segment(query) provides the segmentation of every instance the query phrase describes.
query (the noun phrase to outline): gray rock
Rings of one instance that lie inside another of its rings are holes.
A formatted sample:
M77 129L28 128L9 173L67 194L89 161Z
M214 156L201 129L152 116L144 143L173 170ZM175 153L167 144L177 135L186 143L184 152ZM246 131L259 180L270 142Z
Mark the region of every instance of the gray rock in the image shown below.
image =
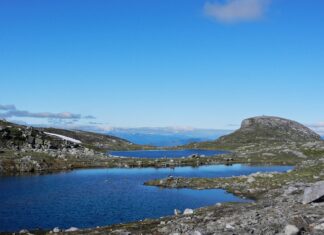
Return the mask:
M70 227L70 228L65 230L65 232L72 232L80 230L79 229L75 227Z
M297 235L299 233L299 229L294 225L289 225L291 224L287 225L286 225L285 229L284 233L285 231L285 235Z
M317 224L314 228L314 230L324 231L324 223L320 223L322 224Z
M289 195L297 191L298 189L299 188L292 186L290 186L284 191L284 195Z
M174 209L174 215L180 215L181 213L181 211L177 209Z
M252 176L249 176L247 180L248 183L253 183L255 180L256 179Z
M198 231L195 231L191 234L194 235L202 235L202 233Z
M303 199L303 204L305 204L313 202L323 197L324 197L324 181L321 181L317 182L310 187L306 188L304 192Z
M231 224L227 224L226 223L225 228L229 230L233 230L236 228Z
M23 229L19 231L19 234L28 234L30 232L28 230L24 229Z
M57 233L61 231L58 227L55 227L52 231L55 233Z
M183 214L186 215L193 214L193 210L192 209L188 209L188 208L184 210Z

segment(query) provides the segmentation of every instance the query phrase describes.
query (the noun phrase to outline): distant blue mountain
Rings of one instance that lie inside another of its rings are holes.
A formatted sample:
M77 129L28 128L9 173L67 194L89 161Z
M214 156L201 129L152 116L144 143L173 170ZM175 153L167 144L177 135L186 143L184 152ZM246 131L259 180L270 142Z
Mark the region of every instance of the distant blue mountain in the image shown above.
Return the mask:
M228 134L232 132L231 130L203 129L187 129L165 128L115 128L105 133L107 134L115 136L126 139L132 142L138 144L147 145L162 146L160 147L174 146L187 144L192 142L196 142L214 140L224 135Z

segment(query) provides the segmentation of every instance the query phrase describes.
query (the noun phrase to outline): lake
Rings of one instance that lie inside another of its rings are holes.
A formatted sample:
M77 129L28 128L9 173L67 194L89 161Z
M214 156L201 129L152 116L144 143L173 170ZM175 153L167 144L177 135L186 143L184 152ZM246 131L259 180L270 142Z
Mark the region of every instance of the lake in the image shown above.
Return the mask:
M209 150L191 149L188 149L184 150L145 150L125 151L113 151L107 152L110 154L114 156L125 157L148 158L176 158L187 157L194 154L198 155L211 156L222 154L229 153L229 151L217 150Z
M81 228L92 227L135 221L147 218L156 218L168 215L172 215L175 208L182 210L186 208L197 208L214 204L218 202L243 202L244 200L222 190L161 189L157 187L143 186L144 181L166 177L170 175L186 177L218 177L244 175L256 172L270 172L275 171L282 172L293 168L289 166L252 166L235 164L230 166L223 165L203 166L197 168L187 167L177 167L173 169L166 168L160 169L151 168L119 169L89 169L43 175L17 176L0 176L0 231L18 231L23 228L30 229L38 228L51 229L55 227L66 228L73 226Z

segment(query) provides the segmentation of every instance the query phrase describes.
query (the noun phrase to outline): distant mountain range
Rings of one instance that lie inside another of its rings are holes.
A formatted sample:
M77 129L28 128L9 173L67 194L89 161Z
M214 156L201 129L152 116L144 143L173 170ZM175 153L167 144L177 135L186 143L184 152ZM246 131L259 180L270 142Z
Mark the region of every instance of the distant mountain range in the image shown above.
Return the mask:
M166 127L164 128L114 128L106 132L107 134L121 138L126 139L136 144L147 145L151 145L164 147L171 146L184 145L193 142L216 140L218 137L234 132L231 130L205 129L191 129Z
M184 145L194 142L199 142L215 140L224 135L231 134L234 130L215 129L209 129L174 127L148 127L130 128L110 127L108 128L99 126L89 125L74 125L68 126L57 124L48 125L40 124L34 124L33 126L37 128L50 128L70 130L79 130L83 131L109 135L118 137L129 141L135 144L142 145L151 145L161 147ZM20 125L28 125L28 123L23 122L17 121L11 121Z

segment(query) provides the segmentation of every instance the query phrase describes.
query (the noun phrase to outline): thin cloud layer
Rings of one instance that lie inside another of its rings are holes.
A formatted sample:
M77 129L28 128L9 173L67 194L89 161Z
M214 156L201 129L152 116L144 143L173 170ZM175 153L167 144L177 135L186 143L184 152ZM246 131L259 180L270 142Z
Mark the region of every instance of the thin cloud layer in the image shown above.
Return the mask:
M224 3L216 2L213 3L207 2L204 7L204 13L208 16L221 22L230 23L242 22L253 21L261 19L264 15L266 9L270 2L270 0L228 0Z
M23 110L19 110L13 105L1 105L0 103L0 110L6 112L0 112L0 118L13 118L17 117L22 118L43 118L51 120L53 119L56 120L70 120L91 119L95 119L95 117L90 115L84 116L84 117L80 114L76 114L69 112L52 113L50 112L38 112L36 113Z
M0 110L4 110L7 111L12 110L16 110L16 107L13 105L1 105L0 103Z
M320 122L320 123L308 125L309 129L310 128L319 134L323 136L324 136L324 122Z

